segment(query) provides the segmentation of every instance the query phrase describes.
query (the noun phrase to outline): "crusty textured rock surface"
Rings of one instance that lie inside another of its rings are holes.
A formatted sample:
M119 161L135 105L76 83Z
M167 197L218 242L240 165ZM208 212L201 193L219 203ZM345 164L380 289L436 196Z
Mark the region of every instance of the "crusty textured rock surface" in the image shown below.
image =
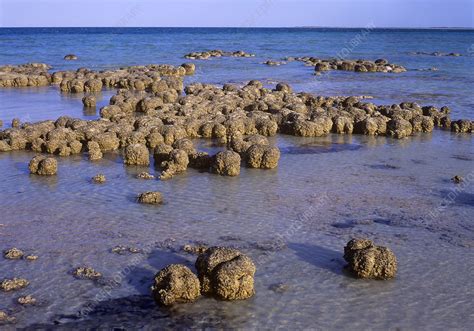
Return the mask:
M81 266L83 267L78 267L72 271L75 278L82 279L96 280L102 277L102 274L99 272L90 267L89 267Z
M97 107L96 106L96 97L92 95L88 95L83 97L82 100L84 107L91 108Z
M98 184L102 184L106 182L106 176L103 174L98 174L93 177L92 178L92 182Z
M0 309L0 325L2 325L6 323L14 323L16 320L16 318L7 314L5 311L1 311Z
M213 158L211 167L213 172L219 175L226 176L238 176L240 173L240 168L241 158L239 154L232 151L228 150L221 152L217 153Z
M144 145L140 144L134 144L126 147L124 151L124 163L130 165L137 165L148 166L150 162L150 157L148 148Z
M250 258L239 251L235 249L222 247L211 247L203 253L199 255L196 261L196 267L201 284L201 290L203 294L213 295L220 299L227 300L238 300L250 298L254 293L254 275L256 271L256 267Z
M33 297L30 295L26 295L28 296L22 296L17 299L17 302L22 305L32 305L36 304L37 300Z
M393 252L386 247L380 246L376 246L371 240L365 239L351 239L344 249L344 258L348 263L347 268L355 277L360 278L377 279L384 280L393 278L396 276L397 268L397 260Z
M146 204L161 204L163 201L162 194L159 192L153 192L149 191L151 192L145 192L140 194L137 199L139 203Z
M0 290L5 291L5 292L18 290L26 287L29 285L29 281L25 279L21 278L15 278L11 279L3 279L0 283Z
M164 306L170 306L174 304L192 302L196 300L200 295L200 283L198 278L187 266L176 264L172 264L163 269L156 274L154 280L154 284L152 287L153 296L157 304Z
M278 167L278 162L280 158L280 150L275 146L260 145L256 144L248 148L245 154L245 158L247 166L251 168L272 169Z
M37 156L36 156L30 161L29 165L29 169L31 174L35 174L45 176L55 175L57 172L57 163L56 159L39 155Z
M24 256L24 252L21 250L17 248L10 248L12 249L5 250L4 253L4 258L9 259L20 259Z

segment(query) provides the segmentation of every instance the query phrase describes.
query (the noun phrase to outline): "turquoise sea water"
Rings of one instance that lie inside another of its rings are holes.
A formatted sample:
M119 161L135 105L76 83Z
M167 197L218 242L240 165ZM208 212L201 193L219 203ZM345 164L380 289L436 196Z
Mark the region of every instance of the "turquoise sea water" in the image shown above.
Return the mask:
M160 170L154 167L125 167L119 153L106 153L104 159L93 163L82 156L59 158L59 175L45 179L29 175L27 166L34 153L23 151L0 153L0 250L16 247L40 257L36 262L0 260L0 278L25 277L32 283L24 291L0 293L0 308L17 318L17 325L1 325L0 329L135 329L152 330L197 328L228 329L419 330L469 330L474 322L473 308L474 240L474 147L472 135L438 130L400 140L353 135L302 138L280 135L271 139L283 152L277 169L267 171L243 168L240 177L226 178L191 170L168 181L139 181L134 176L144 170L159 176ZM220 58L195 62L198 72L185 80L221 84L259 79L269 86L283 80L298 90L324 95L372 95L374 102L389 104L415 100L423 105L451 106L453 118L474 118L473 30L413 30L309 29L50 29L0 29L0 65L44 61L58 70L85 67L101 69L138 64L191 62L182 57L188 52L212 49L239 50L257 54L252 58ZM153 274L170 263L183 263L193 268L195 257L180 250L183 245L196 242L238 247L254 259L258 268L255 278L256 295L248 301L222 302L209 298L167 309L156 307L149 294ZM81 95L61 94L56 87L0 89L0 118L8 128L13 117L26 121L53 119L65 114L88 119L97 118L97 112L82 109ZM400 264L397 278L385 282L357 280L344 273L343 247L351 237L367 237L394 250ZM346 48L351 59L386 58L409 69L401 74L335 72L314 77L313 68L296 61L276 68L263 65L263 61L291 56L333 57ZM116 280L112 286L74 279L69 272L79 265L88 265L103 273L105 280ZM164 194L165 203L157 208L134 203L138 193L156 189ZM110 252L117 244L140 248L142 255L118 255ZM213 153L222 147L207 140L196 140L197 149ZM39 301L36 306L24 307L16 303L17 297L30 294ZM412 52L459 52L461 57L439 57L410 54ZM104 185L93 185L89 178L103 172L108 179ZM98 106L105 105L115 90L102 91ZM467 179L458 187L449 180L456 174ZM75 53L79 61L63 61L64 54ZM421 71L435 66L439 71ZM361 43L350 45L355 38Z
M241 50L256 54L256 57L246 59L222 58L204 61L194 61L198 66L197 74L189 79L211 83L242 82L257 78L270 83L277 81L287 81L297 90L327 95L372 95L380 103L392 103L404 101L416 101L421 104L446 105L452 107L455 115L474 118L474 30L347 29L312 29L300 28L286 29L178 28L77 28L9 29L0 29L0 64L15 64L29 62L44 62L54 66L53 70L74 69L81 67L100 69L122 66L155 63L181 64L186 60L182 57L189 52L214 49ZM321 76L313 76L313 67L306 67L300 62L294 62L278 67L269 67L261 63L269 59L277 60L287 56L312 56L324 58L335 57L343 51L348 59L370 59L385 58L394 63L404 65L409 71L402 74L356 74L349 72L334 72ZM430 52L461 53L462 57L438 57L423 55L412 55L411 52ZM63 56L70 53L78 55L79 61L64 61ZM1 115L4 120L10 106L5 104ZM439 71L417 71L437 67ZM37 108L46 105L44 101L36 103ZM8 92L0 91L0 98Z

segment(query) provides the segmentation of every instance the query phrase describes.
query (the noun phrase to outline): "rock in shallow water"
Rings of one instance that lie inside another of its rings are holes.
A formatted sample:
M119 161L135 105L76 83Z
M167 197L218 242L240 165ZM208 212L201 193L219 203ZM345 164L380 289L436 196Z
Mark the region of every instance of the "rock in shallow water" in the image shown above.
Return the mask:
M138 196L138 202L144 204L161 204L163 201L162 194L159 192L144 192Z
M176 303L185 303L195 301L200 295L200 285L198 277L186 266L177 264L171 264L156 274L152 288L153 296L157 304L165 306L170 306Z
M15 248L12 248L5 251L4 252L4 257L7 259L20 259L24 256L24 252L19 249Z
M150 162L150 157L148 148L144 145L140 144L134 144L126 147L124 151L124 163L128 165L139 165L148 166Z
M11 291L18 290L26 287L29 285L29 281L25 279L21 278L14 278L12 279L5 279L0 282L0 290L2 290L6 292Z
M18 298L17 301L19 304L24 305L32 305L36 304L37 300L33 297L30 295L26 295L28 296L23 296Z
M79 58L75 55L73 54L69 54L64 56L64 60L76 60Z
M349 241L344 249L344 258L348 263L347 268L355 277L360 278L375 279L384 280L393 278L396 276L397 268L397 260L395 255L389 248L381 246L376 246L371 240L365 239L353 239Z
M221 152L217 153L213 158L211 167L213 172L219 175L226 176L238 176L240 173L240 168L241 158L239 154L232 151L228 150Z
M106 182L106 176L103 174L98 174L96 175L92 178L92 182L97 184L101 184Z
M198 257L196 261L196 267L201 284L201 290L203 294L213 295L222 300L240 300L249 298L254 295L254 275L256 271L256 267L251 259L236 249L221 247L211 247Z
M46 176L55 175L57 172L57 163L56 159L50 157L46 157L41 155L37 155L39 156L36 156L30 161L29 166L30 173L33 174L41 175Z
M79 279L85 279L94 280L98 279L102 277L102 274L99 272L90 267L79 267L72 271L74 276L75 277Z
M14 323L16 320L16 318L7 314L6 312L0 310L0 323Z

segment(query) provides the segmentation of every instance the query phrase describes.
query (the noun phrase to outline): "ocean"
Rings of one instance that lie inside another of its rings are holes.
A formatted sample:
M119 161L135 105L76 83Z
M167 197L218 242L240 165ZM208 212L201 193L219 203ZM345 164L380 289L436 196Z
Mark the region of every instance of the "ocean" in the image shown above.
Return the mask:
M35 262L0 260L0 278L25 277L32 283L20 292L0 292L0 308L16 316L18 328L34 329L38 327L152 329L190 328L293 329L469 329L474 321L473 311L474 283L474 147L472 135L434 129L433 133L420 133L402 140L354 135L303 138L281 135L269 139L283 151L278 169L267 171L243 168L240 177L226 178L191 170L169 181L139 181L134 177L143 170L159 175L159 169L148 167L125 167L119 154L107 153L102 161L92 163L82 156L60 158L58 176L47 178L28 176L28 164L34 153L21 151L0 153L1 250L16 247L40 256ZM296 90L327 96L372 96L371 102L388 105L408 101L423 105L450 106L452 118L474 119L474 30L413 29L235 28L1 28L0 33L0 65L42 62L52 65L54 70L70 70L85 67L98 70L150 63L178 65L189 61L197 64L196 75L187 77L185 83L242 84L257 78L269 87L286 81ZM222 302L209 298L167 309L156 307L149 293L154 274L169 263L184 263L192 268L195 258L179 249L188 242L241 248L257 262L256 296L246 301ZM87 119L98 119L98 112L82 108L82 95L61 94L56 87L0 89L0 118L7 129L14 117L24 122L54 119L64 115ZM343 247L351 237L368 237L394 250L399 262L398 277L387 282L356 280L344 272ZM409 69L404 73L361 73L334 71L316 76L313 68L297 61L276 67L264 66L263 61L304 56L332 58L344 53L348 59L386 59ZM249 58L184 59L186 53L211 49L240 50L257 55ZM109 285L73 279L70 270L79 265L89 265L102 272ZM158 208L136 204L135 195L146 190L162 191L166 203ZM141 248L144 254L118 255L110 252L117 244ZM25 308L16 304L17 297L29 293L39 300L37 305ZM215 152L223 148L206 139L195 141L201 151ZM97 109L107 104L115 90L105 90L100 94ZM105 185L92 185L89 178L103 172L108 179ZM461 53L460 57L417 55L413 52ZM459 187L449 179L456 174L467 178ZM78 55L78 61L63 61L63 56L72 53Z

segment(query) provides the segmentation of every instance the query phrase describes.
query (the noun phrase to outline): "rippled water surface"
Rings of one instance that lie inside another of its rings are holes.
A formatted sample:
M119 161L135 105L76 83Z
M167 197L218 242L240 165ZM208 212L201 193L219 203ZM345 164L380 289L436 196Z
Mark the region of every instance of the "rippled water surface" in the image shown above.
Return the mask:
M18 292L0 293L0 307L17 317L16 327L34 328L55 326L66 329L105 328L152 329L197 327L275 329L470 329L474 320L474 189L471 179L457 186L449 180L454 174L474 179L474 148L472 136L436 130L431 134L419 134L403 140L355 135L300 138L280 135L271 139L283 151L278 169L265 171L242 168L240 177L226 178L191 170L168 181L135 179L136 174L144 170L160 174L154 167L125 167L119 154L107 153L102 161L92 163L81 156L59 158L59 175L49 178L28 175L27 165L34 153L18 152L0 153L0 250L15 246L40 257L36 262L0 260L0 278L23 277L31 281L30 286ZM266 59L294 55L333 56L358 30L142 30L22 30L0 29L0 63L47 62L60 69L154 63L182 63L185 52L210 48L241 49L259 55L250 59L218 59L198 62L198 74L187 79L220 83L230 81L241 82L256 78L271 82L285 80L302 90L328 95L373 95L377 101L390 103L410 100L453 107L453 117L473 118L472 73L473 57L466 56L474 33L470 31L375 31L354 51L353 58L387 58L411 69L439 66L439 72L411 71L400 75L335 73L322 77L311 76L311 69L297 62L273 69L259 63ZM195 257L180 250L185 243L234 246L248 253L257 262L256 296L242 302L219 302L208 298L169 309L157 308L148 292L154 274L169 263L184 263L192 267ZM50 119L66 114L93 120L97 114L83 110L79 96L63 95L54 88L0 90L0 117L7 125L14 116L26 121ZM398 278L388 281L355 280L343 271L343 246L353 236L368 237L394 250L399 262ZM79 265L90 265L105 275L99 283L75 279L69 272ZM164 194L165 203L160 206L144 206L134 202L138 193L156 189ZM441 51L466 53L458 59L408 55L409 51ZM14 302L19 296L29 294L40 300L37 306L24 308ZM143 253L119 255L110 252L117 244L141 248ZM220 147L208 140L196 141L199 150L214 152ZM91 184L90 177L103 172L108 180L103 185ZM65 53L76 53L81 59L76 62L62 62ZM114 91L103 91L100 104L106 104Z

